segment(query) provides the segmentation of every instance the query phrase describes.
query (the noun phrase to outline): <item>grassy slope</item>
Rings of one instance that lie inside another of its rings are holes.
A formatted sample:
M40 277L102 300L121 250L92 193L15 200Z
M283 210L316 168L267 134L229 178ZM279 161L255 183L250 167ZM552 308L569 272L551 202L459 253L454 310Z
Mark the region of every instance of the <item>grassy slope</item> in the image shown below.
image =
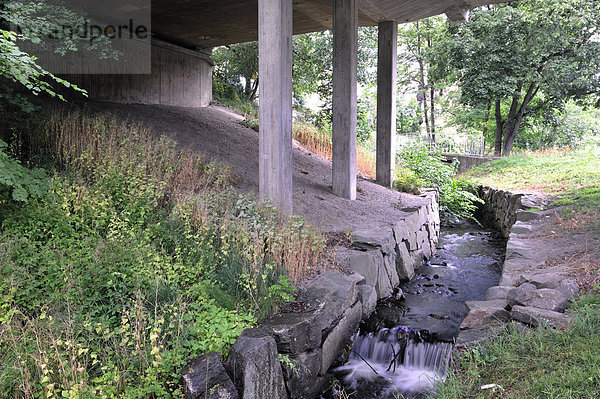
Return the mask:
M187 359L208 352L226 352L244 328L255 324L257 315L271 311L279 301L287 299L292 289L288 283L300 280L314 264L325 242L296 219L282 220L272 207L258 204L251 198L238 196L231 186L232 175L221 165L209 163L196 154L177 151L173 141L165 138L154 139L144 127L125 124L109 116L74 114L58 114L40 128L44 133L33 148L45 148L60 167L50 173L48 194L28 203L17 203L0 193L0 397L116 397L163 398L182 397L179 372Z
M576 323L572 328L562 331L543 329L526 333L509 332L501 339L465 353L455 365L455 372L441 388L438 397L445 398L600 398L600 296L592 295L581 299L575 306ZM475 182L505 189L533 190L558 197L557 203L568 205L578 210L577 215L584 215L585 223L576 224L580 230L600 227L600 157L591 153L562 153L524 158L516 157L503 159L469 171L463 176ZM480 389L485 384L497 384L503 388ZM564 217L571 217L574 212L563 212Z
M579 152L577 153L561 153L539 156L506 158L480 166L465 173L465 177L475 182L492 186L503 189L532 190L559 197L561 203L575 203L582 207L591 211L600 208L600 156L590 152Z

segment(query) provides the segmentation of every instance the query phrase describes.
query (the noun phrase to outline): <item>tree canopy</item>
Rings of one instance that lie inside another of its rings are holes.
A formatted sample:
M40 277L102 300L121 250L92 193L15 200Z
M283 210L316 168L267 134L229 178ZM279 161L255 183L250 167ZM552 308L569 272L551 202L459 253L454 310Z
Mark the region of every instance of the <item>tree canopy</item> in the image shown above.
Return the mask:
M523 119L543 108L554 109L564 106L569 99L587 99L600 94L600 40L597 30L600 25L600 3L594 0L575 0L566 2L558 0L529 0L516 3L510 3L474 11L469 23L448 29L450 34L440 49L440 68L459 83L463 102L474 107L490 109L493 105L496 122L496 135L495 154L509 155ZM502 103L509 104L508 113L502 111ZM533 105L533 100L537 97L538 101Z

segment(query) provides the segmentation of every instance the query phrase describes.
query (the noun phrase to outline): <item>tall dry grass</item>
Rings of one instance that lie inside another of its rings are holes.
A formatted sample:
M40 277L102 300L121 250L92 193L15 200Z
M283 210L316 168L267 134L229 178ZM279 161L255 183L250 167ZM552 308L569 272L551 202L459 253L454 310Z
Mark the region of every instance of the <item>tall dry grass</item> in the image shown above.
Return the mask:
M305 124L294 124L293 129L293 138L309 150L322 157L331 161L332 159L332 140L331 135L316 128ZM376 174L376 162L375 155L368 150L359 146L357 149L357 172L364 177L375 179Z
M253 284L258 285L266 266L281 268L293 283L297 283L317 269L325 241L321 234L293 218L286 219L268 204L260 204L250 198L240 198L232 187L235 177L226 165L210 161L196 153L176 148L176 142L169 138L153 136L149 130L143 126L120 120L113 115L107 114L94 116L84 112L55 112L46 125L45 142L40 144L56 156L60 163L87 180L98 178L97 174L115 164L138 172L140 168L147 178L160 184L164 193L161 205L177 208L190 219L197 231L218 231L224 245L241 254L248 260L248 270L239 270L253 279Z

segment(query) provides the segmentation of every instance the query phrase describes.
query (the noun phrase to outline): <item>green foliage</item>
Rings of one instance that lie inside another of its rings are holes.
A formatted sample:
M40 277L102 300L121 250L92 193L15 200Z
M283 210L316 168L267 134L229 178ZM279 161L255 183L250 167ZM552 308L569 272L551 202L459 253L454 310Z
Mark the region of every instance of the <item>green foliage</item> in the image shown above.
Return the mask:
M531 122L525 125L523 130L514 142L517 148L528 150L541 150L555 147L562 148L580 148L585 146L592 139L600 137L600 111L597 109L585 109L570 101L565 105L564 109L545 113L541 116L535 119L531 118Z
M420 130L419 121L419 107L416 101L414 99L406 105L397 105L396 124L396 132L399 134L414 133Z
M216 65L213 71L214 81L216 81L215 93L217 97L222 99L229 98L236 96L242 97L247 100L254 100L255 95L258 87L258 42L249 42L247 43L236 44L226 47L219 47L214 51L213 55ZM243 77L245 85L240 82Z
M64 98L59 94L57 94L48 81L50 80L85 94L85 91L56 76L45 70L37 64L35 58L20 50L17 44L18 39L24 40L24 36L5 30L0 30L0 76L14 82L22 85L34 94L47 93L53 97ZM0 100L5 100L7 93L0 92Z
M472 187L465 179L454 179L454 167L445 163L441 153L431 152L425 147L404 147L399 155L394 185L401 192L404 188L407 192L418 193L418 189L423 186L437 188L439 192L440 210L441 217L457 216L467 218L473 218L473 213L477 208L476 204L482 202L473 192Z
M75 27L82 26L91 22L88 18L69 8L64 1L53 1L11 0L0 3L0 19L18 28L22 39L44 48L47 44L43 41L49 37L53 37L52 49L56 55L64 55L70 52L76 52L80 51L93 52L101 59L113 58L117 59L119 55L118 51L114 50L111 45L110 40L107 36L96 37L93 41L78 35L63 34L64 27Z
M586 192L592 196L600 179L600 161L594 152L584 151L566 152L514 157L510 157L481 165L466 172L462 176L477 184L484 184L507 190L515 189L520 190L534 189L555 195L560 195L563 201L575 201L584 206L586 198ZM593 201L589 207L590 211L596 205Z
M173 142L164 138L154 139L140 126L128 125L106 116L91 117L78 114L56 114L47 124L44 148L50 148L63 168L51 178L49 193L33 201L0 207L0 309L0 387L5 395L31 397L104 397L161 398L180 397L180 371L186 359L208 352L226 352L242 331L292 297L294 282L309 271L325 242L297 219L282 220L272 207L258 204L250 197L239 197L231 187L228 170L194 155L177 151Z
M41 169L35 169L31 170L23 167L19 161L11 158L6 152L7 145L4 141L0 140L0 205L3 205L7 198L24 203L31 199L39 198L45 194L47 190L47 181L45 172Z
M569 98L582 99L597 98L600 86L597 71L600 64L600 44L594 39L596 26L600 23L600 8L594 0L578 0L565 3L557 0L530 0L516 3L503 4L474 11L469 22L458 27L452 27L447 40L440 43L438 49L442 62L439 66L440 74L450 81L457 81L460 85L463 102L479 110L491 104L493 116L496 103L503 109L496 119L503 154L508 155L522 123L544 111L560 110Z

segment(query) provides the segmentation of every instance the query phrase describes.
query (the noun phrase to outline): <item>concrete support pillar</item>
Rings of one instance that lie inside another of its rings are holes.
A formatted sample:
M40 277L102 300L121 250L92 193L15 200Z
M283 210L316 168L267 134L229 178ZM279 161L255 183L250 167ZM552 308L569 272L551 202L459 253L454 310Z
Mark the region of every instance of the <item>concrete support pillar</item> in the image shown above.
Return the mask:
M259 43L259 73L260 77L259 88L260 93L259 116L260 120L259 135L259 193L262 198L269 199L281 211L287 214L292 213L292 29L292 0L258 0L259 25L258 29Z
M356 156L357 134L357 69L358 11L357 0L334 0L333 21L334 34L333 41L333 142L332 178L333 190L336 195L352 200L356 199Z
M383 186L391 187L393 180L393 172L395 165L396 108L397 72L397 23L392 21L378 23L378 53L377 76L377 129L376 152L376 181Z

